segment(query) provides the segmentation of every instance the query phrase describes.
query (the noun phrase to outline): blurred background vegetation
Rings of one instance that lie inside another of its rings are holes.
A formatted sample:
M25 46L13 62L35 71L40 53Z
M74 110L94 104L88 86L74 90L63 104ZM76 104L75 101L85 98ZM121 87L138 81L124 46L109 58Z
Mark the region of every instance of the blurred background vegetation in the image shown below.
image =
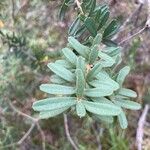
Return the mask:
M33 116L37 115L32 109L32 103L38 99L46 97L39 89L39 85L50 81L50 73L46 66L47 63L56 59L60 56L59 50L64 47L67 37L67 31L75 16L75 7L69 9L63 21L58 20L58 12L63 1L57 0L0 0L0 149L37 150L42 150L42 137L38 130L35 128L29 136L18 146L14 145L27 131L31 125L31 121L17 114L9 104L11 103L19 110L26 114ZM71 135L80 148L82 150L97 150L100 144L104 150L135 150L136 133L138 122L142 112L142 110L134 112L128 112L129 128L124 131L117 127L111 127L106 124L97 123L93 122L90 118L80 119L68 114L69 129ZM140 102L144 106L150 103L150 35L150 31L147 30L133 39L122 44L123 63L131 66L132 70L127 80L126 85L128 87L135 90L138 94L136 101ZM106 4L110 5L111 17L116 18L121 26L131 15L130 20L115 40L119 42L136 32L144 26L147 18L147 13L146 6L142 5L140 9L136 14L131 16L137 9L140 4L137 4L135 0L99 0L98 3ZM59 115L58 117L51 119L40 121L40 126L44 135L45 139L46 150L71 150L72 148L67 140L64 129L63 116ZM144 150L150 150L150 114L148 114L144 129L144 136L142 146ZM11 143L11 147L5 147Z

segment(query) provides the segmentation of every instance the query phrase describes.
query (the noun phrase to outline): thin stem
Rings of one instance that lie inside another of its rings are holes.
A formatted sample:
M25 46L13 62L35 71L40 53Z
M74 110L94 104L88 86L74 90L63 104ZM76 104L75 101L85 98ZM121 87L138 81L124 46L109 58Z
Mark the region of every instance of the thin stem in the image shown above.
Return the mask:
M128 37L120 42L119 45L121 45L126 42L137 36L145 31L146 27L146 26L134 34Z
M70 135L68 124L68 121L67 116L68 115L64 114L64 122L65 132L68 140L72 146L75 150L79 150L78 146L77 146L73 140Z
M83 15L84 13L81 6L81 2L78 1L80 0L75 0L75 1L77 5L77 6L81 12Z
M146 117L148 113L149 107L149 105L145 105L144 109L138 123L137 133L136 134L136 138L137 150L142 150L142 145L144 133L143 129L146 122Z

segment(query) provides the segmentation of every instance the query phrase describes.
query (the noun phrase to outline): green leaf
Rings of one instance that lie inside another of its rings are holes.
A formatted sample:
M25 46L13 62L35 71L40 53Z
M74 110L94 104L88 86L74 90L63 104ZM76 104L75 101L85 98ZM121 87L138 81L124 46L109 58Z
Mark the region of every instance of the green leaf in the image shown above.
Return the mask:
M80 20L78 16L71 25L68 32L69 36L75 36L75 34L77 31L79 27L80 24Z
M75 33L75 37L77 38L81 36L86 30L86 28L84 24L82 26L78 28L78 29Z
M112 20L109 24L104 31L103 36L103 38L110 38L117 32L119 27L117 21L116 20Z
M102 103L113 104L111 101L104 97L98 97L96 98L92 98L93 101L98 103Z
M86 110L90 112L98 115L111 116L115 116L119 114L120 114L121 110L120 108L112 104L109 104L105 103L107 104L99 103L91 102L87 101L83 101L84 105L86 109Z
M98 55L101 59L101 65L104 67L111 67L115 62L115 60L113 58L106 54L100 51L99 51Z
M106 88L107 89L108 88L112 90L113 91L117 90L118 88L119 90L119 86L118 83L114 81L111 79L107 80L94 80L88 83L91 85L97 88Z
M89 48L88 47L81 44L80 45L80 41L79 43L74 37L70 37L69 36L68 41L71 46L72 48L73 46L73 50L74 49L82 56L86 58L87 58L89 52Z
M76 109L77 114L80 118L85 116L86 114L86 110L83 103L82 104L82 100L78 101L77 100Z
M49 63L48 66L51 70L52 71L57 75L61 77L62 78L67 81L74 82L74 77L73 73L68 70L62 66L56 63Z
M52 83L61 84L67 83L66 82L66 80L65 80L60 77L56 75L52 75L50 79Z
M69 69L73 68L72 67L71 63L65 60L57 60L56 59L55 64L57 64L65 68Z
M40 112L39 117L41 119L47 119L58 115L62 113L68 109L69 109L70 105L69 107L64 107L57 109L53 110L45 111Z
M59 94L62 95L60 94L66 95L70 95L75 93L75 88L73 87L60 85L54 84L43 84L40 86L40 90L47 93L52 94Z
M126 129L128 125L127 119L125 114L122 110L121 112L118 116L118 118L120 125L122 129Z
M76 69L77 67L77 69L81 69L84 74L85 74L86 68L85 59L81 56L80 55L77 59Z
M136 92L132 90L124 88L122 88L120 89L118 94L125 96L136 98L137 96Z
M92 0L91 6L89 14L89 16L92 15L93 11L94 12L96 4L96 0Z
M130 68L129 66L126 66L120 70L118 76L117 77L117 81L120 85L121 87L127 75L129 74Z
M101 87L102 88L97 88L87 89L85 90L84 95L88 96L89 97L97 97L108 96L112 94L113 93L112 89L108 87L107 90L105 86L105 88Z
M102 38L102 34L98 33L94 39L92 45L94 46L95 45L99 45L101 42Z
M91 70L90 69L87 75L87 80L90 81L101 71L102 67L101 63L98 63L95 65L94 66Z
M84 93L85 84L85 80L84 75L81 69L76 69L76 93L77 97L82 97Z
M73 51L68 48L64 48L63 50L62 48L62 51L66 59L74 66L76 66L77 57L74 53Z
M107 47L103 50L104 52L105 53L109 55L109 56L113 57L117 55L121 52L121 48L119 47Z
M55 97L53 98L49 98L38 101L33 103L33 104L32 108L36 111L52 111L57 109L61 109L65 107L70 107L76 104L76 98L74 97Z
M94 38L97 34L96 26L94 22L91 18L90 19L89 17L85 19L84 23L87 29L91 34Z
M99 24L97 30L100 30L106 23L109 17L110 12L108 11L104 11L99 20Z
M68 7L67 3L71 0L64 0L62 5L60 9L59 15L59 19L62 21L63 20Z
M115 90L119 89L119 84L115 81L110 78L109 75L101 72L95 77L99 80L96 80L92 81L92 83L91 84L97 87L98 86L102 85L106 85L112 87L114 91Z
M114 120L112 116L107 116L95 115L96 119L100 119L100 121L107 122L105 123L112 124Z
M98 56L98 45L95 45L91 50L89 57L89 64L93 64L96 60Z
M125 100L117 99L118 100L114 100L114 102L115 104L124 108L130 109L133 110L137 110L141 109L141 105L140 104L129 100Z

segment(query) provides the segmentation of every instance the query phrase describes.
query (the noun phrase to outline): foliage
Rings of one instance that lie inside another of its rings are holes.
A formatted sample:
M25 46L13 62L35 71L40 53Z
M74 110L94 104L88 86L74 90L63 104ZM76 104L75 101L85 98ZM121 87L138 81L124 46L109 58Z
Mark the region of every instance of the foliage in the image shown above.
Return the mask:
M124 109L128 109L137 110L141 107L138 103L131 101L130 102L130 98L134 98L137 96L135 92L129 89L124 88L123 85L125 78L131 69L127 66L119 70L118 72L115 68L120 64L121 60L121 48L111 40L112 36L116 33L118 29L118 25L116 20L109 21L109 10L107 5L97 6L95 0L88 1L84 0L79 11L77 17L71 26L69 32L68 43L66 47L62 49L63 56L58 60L53 63L49 63L48 67L54 74L51 78L51 84L43 84L40 86L40 90L49 94L51 94L49 98L38 101L33 104L33 109L40 112L40 118L45 119L52 117L67 111L75 111L80 118L88 115L101 119L101 120L111 118L113 122L113 118L117 117L121 126L124 130L127 126L127 121ZM65 0L61 8L60 15L63 19L67 7L75 3L72 1L67 1Z

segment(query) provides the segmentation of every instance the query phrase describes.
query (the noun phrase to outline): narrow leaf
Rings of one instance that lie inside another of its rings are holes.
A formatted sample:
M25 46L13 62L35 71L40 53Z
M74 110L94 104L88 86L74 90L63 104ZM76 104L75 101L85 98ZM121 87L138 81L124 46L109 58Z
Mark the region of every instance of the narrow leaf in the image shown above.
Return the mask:
M70 95L75 93L75 88L73 87L60 85L54 84L43 84L40 86L40 90L47 93L52 94L57 94Z
M114 100L114 102L115 104L124 108L130 109L133 110L137 110L141 109L141 105L140 104L133 101L127 100L123 100L119 99L121 100L118 99L116 100Z
M52 98L49 98L38 101L33 103L33 104L32 108L36 111L50 111L63 108L64 107L70 107L76 104L76 98L72 97L56 97Z
M125 96L136 98L137 96L136 92L132 90L124 88L121 88L118 94Z
M91 102L87 101L83 101L84 105L86 109L86 110L90 112L98 115L111 116L115 116L119 114L120 114L121 110L120 108L112 104L109 104L105 103L107 104L99 103Z
M85 59L81 56L80 55L77 59L76 69L77 67L77 69L81 69L84 74L85 74L86 68Z
M129 74L130 68L129 66L126 66L120 70L118 76L117 77L117 81L120 85L121 87L127 75Z
M74 53L73 51L68 48L64 48L63 50L62 48L62 51L66 59L74 66L76 65L77 57Z
M109 24L104 31L103 36L103 38L111 38L118 30L119 26L116 20L112 20Z
M72 47L82 56L86 58L87 57L89 52L89 48L88 47L81 44L80 45L80 41L79 43L74 37L70 37L69 36L68 41L71 46Z
M82 99L81 101L77 101L76 108L76 110L77 114L80 118L85 116L86 114L86 110L84 104L82 103Z
M89 17L85 19L84 23L87 29L91 34L94 38L97 34L96 26L94 22L91 18L90 19Z
M87 80L90 81L101 71L102 67L101 63L97 63L91 70L90 69L87 75Z
M81 69L77 69L76 72L76 93L77 97L82 97L84 93L85 84L85 80L84 75Z
M65 80L60 77L56 75L52 75L50 79L52 83L58 84L62 84L66 83L66 80Z
M40 112L39 117L41 119L47 119L58 115L62 113L68 109L70 108L68 107L64 107L57 109L53 110L45 111Z
M73 82L74 81L74 77L73 73L68 70L60 65L55 63L49 63L48 66L54 73L67 81Z
M91 50L89 57L89 64L93 64L96 60L98 56L98 45L95 45Z
M108 88L106 89L102 87L101 88L97 88L87 89L85 90L84 94L89 97L97 97L108 96L112 94L113 92L111 88Z
M118 116L118 118L120 125L122 129L126 129L128 125L127 119L125 114L122 110L121 112Z

